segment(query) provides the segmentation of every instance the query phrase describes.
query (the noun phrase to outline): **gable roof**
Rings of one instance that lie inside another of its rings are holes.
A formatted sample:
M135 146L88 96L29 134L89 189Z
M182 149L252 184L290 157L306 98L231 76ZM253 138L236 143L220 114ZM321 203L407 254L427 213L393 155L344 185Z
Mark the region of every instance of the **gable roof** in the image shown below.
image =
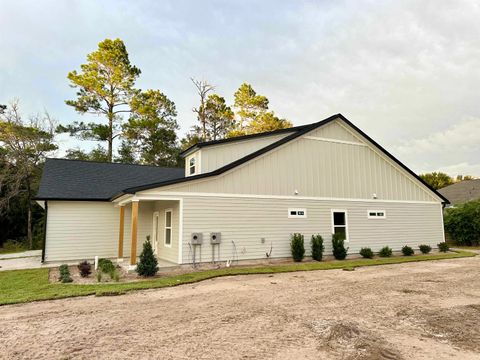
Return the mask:
M249 161L305 134L315 129L325 125L337 119L341 119L360 134L408 173L418 180L423 185L446 203L450 203L448 199L434 189L411 170L397 159L385 149L347 119L341 113L331 116L321 121L311 124L288 129L295 132L267 146L213 171L206 173L182 178L163 181L133 187L125 189L114 197L115 198L125 194L133 194L139 191L180 183L216 176L224 173ZM266 132L258 135L266 136ZM278 134L278 131L270 132ZM207 146L207 142L202 146Z
M469 180L461 181L438 190L438 192L447 198L451 203L455 205L463 203L474 200L480 200L480 179Z
M36 199L41 200L74 200L107 201L126 188L156 181L167 181L184 177L184 168L170 168L129 164L110 163L49 158L45 163L38 193Z
M180 156L185 157L197 150L201 148L207 147L209 146L228 143L252 139L256 138L276 135L284 133L294 132L302 130L304 128L310 125L302 125L302 126L280 129L272 131L259 133L240 136L235 137L216 140L196 143L180 153Z

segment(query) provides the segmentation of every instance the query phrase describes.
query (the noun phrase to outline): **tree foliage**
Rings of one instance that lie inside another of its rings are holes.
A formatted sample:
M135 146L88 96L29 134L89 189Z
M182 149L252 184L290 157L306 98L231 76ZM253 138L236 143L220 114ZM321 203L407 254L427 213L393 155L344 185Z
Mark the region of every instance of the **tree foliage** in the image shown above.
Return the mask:
M176 119L177 112L174 103L165 95L157 90L148 90L138 94L132 99L131 104L132 113L128 121L123 127L123 136L125 139L119 152L122 158L123 162L135 162L152 165L163 166L176 166L178 163L178 150L176 130L179 128Z
M107 142L107 154L109 161L112 161L113 141L120 133L121 114L129 111L128 106L132 98L139 91L134 88L135 82L141 72L138 68L131 64L125 44L119 39L113 40L107 39L99 43L97 50L87 55L87 63L81 65L81 72L74 70L68 74L71 86L77 90L77 98L73 100L67 100L66 104L75 108L76 111L82 114L88 113L107 117L107 123L89 122L91 123L75 122L67 126L60 126L57 131L66 132L83 139Z
M236 111L236 121L234 129L228 134L228 137L232 137L270 131L292 127L292 123L285 119L281 119L276 116L273 111L269 111L269 100L265 96L257 94L250 84L243 83L235 93L234 96L234 107Z
M454 180L448 174L440 172L433 172L429 173L421 174L420 177L421 178L434 189L437 190L441 188L445 187L454 183Z
M448 208L445 210L444 221L445 229L457 244L462 245L480 245L480 200L468 202L453 208Z
M47 155L58 148L54 141L54 129L53 122L48 114L31 116L27 121L21 115L18 100L14 100L0 117L0 211L4 214L9 212L12 201L18 204L25 203L27 222L26 230L29 247L33 248L33 216L35 205L33 200L40 176L41 167Z
M143 245L143 249L140 255L138 264L136 270L139 275L145 277L154 276L159 270L158 266L158 262L154 254L149 235L147 238Z

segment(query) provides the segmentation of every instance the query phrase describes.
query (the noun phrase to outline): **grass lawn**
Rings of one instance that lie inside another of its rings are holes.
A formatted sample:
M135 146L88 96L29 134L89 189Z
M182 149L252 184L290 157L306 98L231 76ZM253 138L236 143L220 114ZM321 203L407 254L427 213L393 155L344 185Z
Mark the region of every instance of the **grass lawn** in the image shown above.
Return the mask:
M464 250L480 250L480 246L463 246L457 245L454 243L447 242L448 246L452 248Z
M6 248L0 248L0 254L7 254L16 253L26 251L29 249L22 247L8 247Z
M15 270L0 272L0 305L89 295L112 295L121 294L128 291L143 289L159 288L191 283L222 276L254 274L264 274L299 271L339 269L353 269L357 267L434 260L448 259L475 256L476 254L465 251L452 252L428 255L400 256L388 258L360 259L337 261L300 263L253 267L234 267L194 272L175 276L158 278L137 282L107 284L103 283L87 285L75 284L53 284L48 281L48 269Z

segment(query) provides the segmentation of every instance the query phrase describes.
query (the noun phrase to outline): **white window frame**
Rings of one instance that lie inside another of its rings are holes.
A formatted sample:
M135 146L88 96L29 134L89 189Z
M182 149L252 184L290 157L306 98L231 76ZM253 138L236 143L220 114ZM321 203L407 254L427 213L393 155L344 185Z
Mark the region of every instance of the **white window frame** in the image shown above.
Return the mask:
M197 159L195 155L192 155L188 160L188 176L191 176L196 174L197 172ZM191 163L193 160L193 165L191 165ZM192 173L192 169L193 167L193 171Z
M152 233L152 245L154 253L157 254L158 252L158 238L160 223L159 213L160 212L156 211L153 214Z
M173 209L165 209L165 213L164 232L164 246L169 248L172 247L173 237ZM168 245L166 241L167 237L167 230L170 230L170 242ZM170 213L170 226L167 226L167 213Z
M305 208L288 208L288 218L307 218L307 209ZM299 215L297 214L293 215L290 213L294 211L298 213L299 211L303 211L304 213L303 215Z
M348 213L346 209L331 209L331 233L334 234L335 234L335 227L336 227L334 223L334 213L344 213L345 215L345 225L337 226L338 227L345 227L345 242L349 242L349 234L348 227L349 229L348 220Z
M386 219L387 215L385 210L367 210L367 215L368 219ZM379 216L378 213L383 213L383 216ZM371 213L375 213L377 215L373 215L372 217Z

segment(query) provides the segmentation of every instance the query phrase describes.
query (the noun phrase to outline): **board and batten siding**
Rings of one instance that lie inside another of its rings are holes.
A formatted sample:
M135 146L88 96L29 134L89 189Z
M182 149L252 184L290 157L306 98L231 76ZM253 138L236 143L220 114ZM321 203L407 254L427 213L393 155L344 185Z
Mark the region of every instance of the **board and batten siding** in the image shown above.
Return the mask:
M220 259L224 261L235 258L241 259L264 259L272 246L272 257L290 257L290 234L298 232L305 236L306 255L310 255L310 239L312 234L320 234L324 238L325 254L331 254L332 209L347 210L349 242L345 245L349 247L349 253L358 253L361 247L371 247L374 252L387 245L396 251L407 245L417 248L421 244L427 244L433 247L443 240L443 230L442 207L441 203L402 203L398 202L307 200L242 197L188 196L184 198L183 235L183 263L192 263L192 251L189 243L192 232L202 232L204 241L201 247L201 262L211 261L212 253L209 237L211 232L220 232L222 241L220 248ZM288 208L306 208L307 218L288 219ZM367 210L385 210L387 219L368 219ZM236 257L233 251L236 247ZM197 262L200 257L197 252Z
M47 231L46 238L45 261L60 261L92 259L96 256L107 258L116 258L118 253L119 219L119 208L110 202L70 201L48 201ZM143 243L147 235L152 235L152 220L153 202L140 202L139 206L138 227L137 254L141 252ZM124 251L124 258L130 257L131 233L131 205L126 205L125 210Z
M293 196L296 190L300 196L342 199L371 199L375 196L382 200L417 201L426 201L441 202L440 198L419 181L367 141L340 121L340 119L332 123L306 134L219 176L163 187L162 191L201 193L271 195ZM152 189L141 193L157 192L161 189Z
M277 135L273 135L257 138L226 143L224 144L213 145L202 148L196 152L197 156L197 159L200 159L200 173L205 173L213 171L258 150L275 142L291 134L290 132ZM186 169L188 169L188 162L186 165ZM189 157L187 157L187 163L188 161Z

